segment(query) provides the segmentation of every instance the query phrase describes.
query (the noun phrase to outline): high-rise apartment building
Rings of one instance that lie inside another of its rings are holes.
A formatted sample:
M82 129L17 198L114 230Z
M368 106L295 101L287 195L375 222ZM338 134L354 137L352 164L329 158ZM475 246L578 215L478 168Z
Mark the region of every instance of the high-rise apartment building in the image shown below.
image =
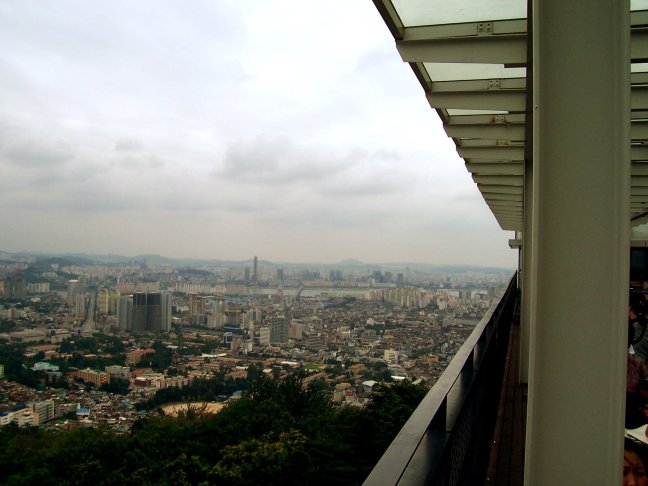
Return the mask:
M109 289L105 288L101 288L97 293L97 310L100 315L108 315L110 310L110 293Z
M253 267L252 282L256 284L258 280L258 261L257 256L254 256L253 263Z
M55 404L53 400L45 400L47 401L35 402L30 405L34 418L34 425L38 425L43 424L55 418Z
M226 306L224 297L217 296L212 298L209 303L209 307L207 311L207 327L218 330L223 330L225 323L225 318Z
M4 278L4 290L3 294L5 298L16 299L23 299L26 297L27 289L27 284L24 275L21 271L17 271L12 274Z
M118 322L120 329L127 330L137 333L164 331L169 331L171 322L171 293L164 291L163 292L141 293L137 293L127 296L121 297L118 312Z
M303 326L302 322L294 321L290 323L289 328L289 337L292 339L301 340L303 337Z
M265 326L258 328L258 336L259 346L264 347L270 345L271 340L270 335L271 331L269 327Z
M231 332L237 334L241 333L243 329L243 321L245 314L241 308L237 307L231 307L224 311L225 316L224 331Z
M110 366L106 366L105 371L108 376L107 380L109 384L111 380L115 378L125 380L129 380L131 375L130 368L131 367L127 367L118 365L114 365Z
M270 320L270 344L280 344L288 342L289 330L289 325L287 320L285 316L281 315L282 316L273 316Z
M169 331L171 328L172 301L172 294L167 291L161 291L160 294L161 311L160 322L160 331Z
M131 329L132 314L133 304L133 299L132 295L122 295L118 298L117 311L117 316L118 326L120 330L126 331Z
M89 295L85 293L79 293L75 295L74 307L74 311L75 315L81 317L85 317L86 315L89 299Z
M83 286L83 282L78 279L72 279L67 282L67 301L68 305L73 306L76 304L76 296L84 292Z
M50 292L50 282L38 282L36 283L27 283L27 294L41 294Z

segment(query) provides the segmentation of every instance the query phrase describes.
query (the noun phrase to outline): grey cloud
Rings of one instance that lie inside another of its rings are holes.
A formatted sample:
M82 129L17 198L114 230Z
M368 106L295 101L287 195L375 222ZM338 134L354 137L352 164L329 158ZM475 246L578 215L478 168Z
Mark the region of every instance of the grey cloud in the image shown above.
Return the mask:
M326 196L343 197L351 197L355 198L365 196L384 196L401 192L406 189L401 182L396 179L391 179L383 175L376 175L366 174L361 176L357 175L347 178L340 178L327 184L327 185L319 189L319 193Z
M128 170L133 169L137 170L158 169L166 166L167 164L165 160L156 155L143 152L141 152L134 154L130 154L110 159L109 162L112 166L117 167L123 170Z
M483 199L479 191L476 186L471 188L467 188L463 190L453 192L447 195L444 195L444 199L447 199L456 201L483 202Z
M60 210L79 212L88 214L96 212L121 211L134 208L138 206L137 196L130 197L107 190L96 191L94 187L82 188L68 188L63 191L59 189L54 191L48 190L35 191L31 193L24 192L13 197L5 203L8 207L40 212L45 211L50 212Z
M214 171L214 175L237 181L275 184L309 180L317 180L328 177L342 170L348 161L324 153L320 153L313 149L306 149L299 147L289 139L279 137L270 139L259 137L253 140L239 141L231 144L226 152L222 168Z
M346 197L379 196L383 197L389 195L411 190L416 183L417 174L404 167L401 161L401 155L395 152L385 151L379 151L372 153L367 153L356 151L353 155L353 162L348 165L345 171L340 173L333 179L326 181L321 186L319 190L322 195Z
M259 251L289 259L344 258L351 255L410 253L413 244L428 256L435 239L454 237L453 220L475 232L469 240L478 242L487 231L500 232L494 219L462 185L472 183L462 166L462 178L447 174L445 161L458 158L450 140L446 149L429 130L434 113L421 104L420 85L403 65L372 3L339 0L320 11L310 2L291 2L291 16L282 15L282 5L268 1L183 3L160 0L95 2L64 0L55 3L27 0L4 9L0 41L5 52L0 62L0 222L15 245L77 245L147 252L197 252L228 257ZM355 42L330 34L332 30L357 32ZM69 231L71 222L85 226L80 232ZM35 243L38 231L49 236Z
M142 144L138 141L134 139L121 139L116 142L114 147L116 151L122 151L127 152L136 151L141 151L143 148Z
M33 167L52 166L60 166L72 160L76 154L76 150L68 143L60 139L33 138L14 141L1 149L5 159L17 165Z
M67 193L61 202L63 207L67 209L90 213L94 212L115 211L123 211L136 208L137 206L131 198L123 197L123 194L117 194L110 191L97 192L91 189L79 189Z
M397 51L390 49L380 48L382 49L375 49L367 52L358 58L356 65L356 71L361 73L368 72L380 71L384 73L385 68L389 69L398 59ZM400 67L400 65L396 63L396 65Z

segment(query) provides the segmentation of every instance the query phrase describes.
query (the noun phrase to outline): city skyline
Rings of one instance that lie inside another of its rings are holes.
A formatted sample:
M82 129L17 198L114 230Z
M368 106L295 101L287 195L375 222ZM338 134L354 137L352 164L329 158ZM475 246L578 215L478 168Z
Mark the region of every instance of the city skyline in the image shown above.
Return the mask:
M400 58L372 2L308 3L290 1L195 3L189 9L173 2L112 2L104 4L67 1L49 5L28 1L0 7L4 26L0 38L6 49L0 68L0 98L5 108L0 116L0 198L0 250L13 251L155 254L178 258L219 258L239 261L261 251L270 261L331 263L354 258L369 262L412 261L514 267L518 256L506 243L513 233L501 231L432 111L425 107L423 91ZM352 44L346 38L360 29Z

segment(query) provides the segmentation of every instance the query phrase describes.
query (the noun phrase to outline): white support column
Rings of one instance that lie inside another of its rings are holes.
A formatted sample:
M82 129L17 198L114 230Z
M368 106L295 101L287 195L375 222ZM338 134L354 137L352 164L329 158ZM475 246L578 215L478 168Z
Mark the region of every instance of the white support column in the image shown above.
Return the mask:
M624 404L629 240L629 2L620 0L535 0L533 8L534 124L533 210L532 237L531 311L530 366L525 475L525 485L588 484L620 484L622 477L622 449Z

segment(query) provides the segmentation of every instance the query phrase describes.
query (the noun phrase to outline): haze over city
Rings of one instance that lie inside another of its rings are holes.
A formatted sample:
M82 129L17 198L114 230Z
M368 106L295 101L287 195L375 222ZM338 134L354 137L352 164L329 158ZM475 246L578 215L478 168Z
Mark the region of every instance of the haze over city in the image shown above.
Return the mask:
M292 262L334 262L353 257L368 262L411 261L513 267L518 254L506 245L512 233L502 231L485 204L408 66L400 59L382 19L371 2L228 1L184 3L168 1L115 2L49 1L0 2L2 56L0 70L0 250L136 254L155 253L167 256L242 260L259 253L269 260Z

